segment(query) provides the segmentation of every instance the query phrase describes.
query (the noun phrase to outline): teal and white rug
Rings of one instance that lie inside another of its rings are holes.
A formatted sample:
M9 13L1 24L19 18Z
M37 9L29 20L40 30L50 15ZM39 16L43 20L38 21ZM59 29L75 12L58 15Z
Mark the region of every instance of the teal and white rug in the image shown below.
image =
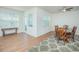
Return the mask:
M59 43L57 43L57 39L53 36L49 37L48 39L43 41L37 45L32 47L28 52L75 52L79 51L79 36L76 35L75 38L75 42L72 42L72 41L64 45L64 42L63 41L59 41Z

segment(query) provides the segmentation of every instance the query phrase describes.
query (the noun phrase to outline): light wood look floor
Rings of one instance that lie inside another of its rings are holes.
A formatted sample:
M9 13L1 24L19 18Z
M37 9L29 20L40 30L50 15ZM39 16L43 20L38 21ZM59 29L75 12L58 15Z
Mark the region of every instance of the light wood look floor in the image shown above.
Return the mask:
M0 37L0 52L22 52L27 51L33 46L40 43L40 42L44 40L50 36L53 35L53 32L50 32L46 34L39 37L35 38L24 33L15 34L13 35L9 35L4 37Z

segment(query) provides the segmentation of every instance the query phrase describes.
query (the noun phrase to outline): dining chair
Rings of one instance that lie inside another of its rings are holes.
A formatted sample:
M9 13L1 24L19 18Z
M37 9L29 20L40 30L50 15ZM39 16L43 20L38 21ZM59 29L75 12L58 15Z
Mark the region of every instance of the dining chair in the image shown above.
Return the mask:
M63 27L66 31L68 29L68 25L64 25Z
M58 28L57 34L58 42L59 44L59 40L63 40L64 42L64 46L67 41L66 32L65 34L65 29L63 28Z
M77 26L74 26L72 30L72 32L68 32L66 33L67 37L68 38L74 39L72 40L74 41L75 34L77 29Z
M55 37L57 37L57 35L58 25L55 25Z
M74 42L74 39L77 28L78 27L74 26L72 32L72 38Z

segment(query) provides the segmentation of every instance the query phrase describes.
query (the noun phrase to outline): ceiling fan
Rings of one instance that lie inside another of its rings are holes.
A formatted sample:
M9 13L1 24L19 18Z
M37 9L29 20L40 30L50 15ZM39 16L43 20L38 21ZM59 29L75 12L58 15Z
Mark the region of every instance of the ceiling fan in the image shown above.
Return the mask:
M63 7L62 11L64 12L71 11L72 11L73 7Z

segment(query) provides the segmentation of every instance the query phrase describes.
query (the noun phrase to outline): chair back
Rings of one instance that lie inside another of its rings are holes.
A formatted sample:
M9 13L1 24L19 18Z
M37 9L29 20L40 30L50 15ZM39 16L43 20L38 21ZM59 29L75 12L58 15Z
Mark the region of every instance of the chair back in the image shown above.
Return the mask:
M57 24L55 27L55 33L57 37L58 26Z
M55 29L58 29L58 25L57 26L56 24Z
M58 37L63 38L65 36L65 32L64 28L59 28L57 33L58 35Z
M64 25L63 27L66 31L68 29L68 25Z
M77 29L77 27L75 25L72 30L73 35L74 35Z

